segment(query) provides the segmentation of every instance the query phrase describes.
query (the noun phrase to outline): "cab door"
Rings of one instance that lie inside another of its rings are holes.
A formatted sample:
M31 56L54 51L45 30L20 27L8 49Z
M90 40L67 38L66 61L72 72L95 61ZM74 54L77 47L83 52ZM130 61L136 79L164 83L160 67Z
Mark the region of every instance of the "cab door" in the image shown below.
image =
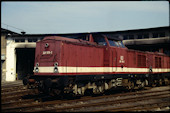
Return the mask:
M112 56L111 54L112 60L111 64L112 68L112 72L115 72L117 69L117 53L116 48L111 48L111 52Z
M110 48L106 47L105 49L104 47L104 67L109 67L110 65L110 57L109 59L110 55Z

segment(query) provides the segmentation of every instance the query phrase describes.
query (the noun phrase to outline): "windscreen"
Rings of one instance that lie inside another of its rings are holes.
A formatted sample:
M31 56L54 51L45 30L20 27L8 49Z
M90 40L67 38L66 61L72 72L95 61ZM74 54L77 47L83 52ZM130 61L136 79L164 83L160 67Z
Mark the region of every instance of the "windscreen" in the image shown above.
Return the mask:
M111 39L108 39L110 46L113 46L125 48L125 47L122 41L115 41Z

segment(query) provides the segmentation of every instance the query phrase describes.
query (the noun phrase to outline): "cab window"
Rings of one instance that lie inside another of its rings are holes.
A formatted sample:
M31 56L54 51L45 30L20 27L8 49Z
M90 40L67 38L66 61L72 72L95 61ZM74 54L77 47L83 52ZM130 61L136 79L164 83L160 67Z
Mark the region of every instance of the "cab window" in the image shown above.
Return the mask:
M106 46L107 44L103 35L97 34L93 34L93 36L94 42L95 42L99 45L101 45Z
M112 40L108 40L111 47L112 46L117 46L118 48L118 43L116 43L116 42Z
M118 41L118 42L120 46L120 47L125 48L125 46L122 41Z
M122 41L117 41L110 39L108 39L110 46L113 46L125 48L125 47Z
M75 38L73 39L81 39L87 41L89 41L89 36L87 35L79 35L81 36L76 36L78 37L74 36Z

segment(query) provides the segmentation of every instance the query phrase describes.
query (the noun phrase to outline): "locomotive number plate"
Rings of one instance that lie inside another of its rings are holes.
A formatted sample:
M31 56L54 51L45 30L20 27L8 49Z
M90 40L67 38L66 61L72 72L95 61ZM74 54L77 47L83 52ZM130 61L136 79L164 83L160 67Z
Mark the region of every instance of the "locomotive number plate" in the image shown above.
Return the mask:
M52 51L43 51L43 55L52 54Z

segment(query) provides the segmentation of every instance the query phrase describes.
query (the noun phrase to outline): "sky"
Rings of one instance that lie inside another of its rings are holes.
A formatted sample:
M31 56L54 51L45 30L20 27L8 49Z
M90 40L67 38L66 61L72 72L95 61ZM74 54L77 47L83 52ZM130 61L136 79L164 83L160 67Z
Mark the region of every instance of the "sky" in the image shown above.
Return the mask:
M1 4L1 27L19 33L24 30L28 34L47 34L70 33L74 33L93 32L114 31L118 31L135 29L139 29L157 27L169 26L169 1L120 1L122 2L116 1L94 1L92 2L88 1L64 2L60 1L50 2L25 2L18 1L20 2L3 1Z

